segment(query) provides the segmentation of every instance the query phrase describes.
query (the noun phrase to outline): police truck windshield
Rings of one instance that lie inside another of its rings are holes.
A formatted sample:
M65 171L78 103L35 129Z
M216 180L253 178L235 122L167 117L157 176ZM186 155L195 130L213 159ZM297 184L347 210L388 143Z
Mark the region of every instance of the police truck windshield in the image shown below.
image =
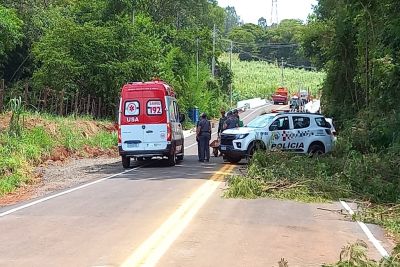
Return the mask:
M254 128L263 128L268 127L275 117L274 115L264 115L260 116L251 121L247 126L247 127Z

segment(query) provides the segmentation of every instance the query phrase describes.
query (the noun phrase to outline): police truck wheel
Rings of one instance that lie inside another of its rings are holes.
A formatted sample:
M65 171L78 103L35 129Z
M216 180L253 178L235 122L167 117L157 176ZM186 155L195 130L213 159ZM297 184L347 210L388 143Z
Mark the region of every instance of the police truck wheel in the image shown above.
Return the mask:
M129 168L130 166L130 157L122 156L122 164L123 168Z
M231 163L235 164L240 162L241 160L241 158L239 157L227 157L227 160Z
M309 156L311 157L318 156L324 154L324 149L320 145L314 144L316 145L311 145L308 151Z

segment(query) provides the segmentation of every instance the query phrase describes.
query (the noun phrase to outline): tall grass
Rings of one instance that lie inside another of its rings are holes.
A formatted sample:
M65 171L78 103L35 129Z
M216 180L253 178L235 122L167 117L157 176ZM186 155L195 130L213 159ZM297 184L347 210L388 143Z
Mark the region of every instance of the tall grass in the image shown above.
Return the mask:
M56 148L62 148L66 150L70 153L80 153L86 147L90 147L102 149L107 149L114 148L117 142L117 138L116 134L105 130L104 127L95 127L90 134L86 133L84 128L80 127L80 123L85 123L98 126L107 125L107 122L99 122L87 119L69 117L65 118L52 116L41 116L36 113L34 114L27 113L19 115L26 117L26 121L38 121L38 124L50 125L55 131L51 131L42 125L31 128L25 128L22 123L19 135L14 134L16 131L8 132L4 131L0 133L0 196L13 191L20 186L30 182L33 174L33 167L40 163L45 159L49 158Z
M247 99L256 97L267 98L275 91L278 86L281 86L281 69L279 66L265 62L259 61L240 61L238 55L234 55L232 58L232 68L234 75L234 87L233 94L235 100ZM309 89L315 95L321 87L326 73L299 69L284 68L284 86L288 87L289 91L296 92L300 89ZM225 54L220 57L221 62L229 62L229 55Z

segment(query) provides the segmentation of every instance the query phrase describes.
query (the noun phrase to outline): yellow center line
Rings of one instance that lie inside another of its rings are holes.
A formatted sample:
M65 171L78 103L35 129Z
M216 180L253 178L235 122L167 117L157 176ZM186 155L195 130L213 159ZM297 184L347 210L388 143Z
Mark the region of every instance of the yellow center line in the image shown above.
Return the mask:
M231 165L224 165L221 169L216 172L182 204L174 212L161 226L128 257L120 267L152 266L155 266L159 260L183 231L212 194L219 187L225 176L231 172L235 166Z

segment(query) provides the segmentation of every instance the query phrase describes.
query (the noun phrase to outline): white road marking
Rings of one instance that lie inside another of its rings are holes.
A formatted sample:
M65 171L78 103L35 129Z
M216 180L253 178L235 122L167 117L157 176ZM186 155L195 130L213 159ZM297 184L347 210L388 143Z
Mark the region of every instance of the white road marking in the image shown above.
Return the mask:
M358 221L356 221L368 238L369 240L375 247L381 255L383 257L389 257L389 254L381 244L381 241L377 240L369 229L365 224L365 223ZM340 201L341 205L347 210L350 215L354 215L355 214L354 212L346 202L342 201Z
M135 168L124 171L98 180L70 189L50 196L42 198L37 200L18 207L9 210L4 212L0 213L0 217L4 217L5 216L16 212L27 208L38 204L55 198L64 195L68 194L73 192L87 187L104 181L115 177L126 173L134 171L142 167L143 166L140 166Z
M261 109L266 107L267 106L268 106L272 104L269 104L262 106L258 108L257 108L243 118L242 120L245 120L246 119L253 114ZM194 146L198 145L197 142L195 143L190 145L184 148L184 149L188 149ZM218 132L213 132L211 136L218 134L216 133Z

